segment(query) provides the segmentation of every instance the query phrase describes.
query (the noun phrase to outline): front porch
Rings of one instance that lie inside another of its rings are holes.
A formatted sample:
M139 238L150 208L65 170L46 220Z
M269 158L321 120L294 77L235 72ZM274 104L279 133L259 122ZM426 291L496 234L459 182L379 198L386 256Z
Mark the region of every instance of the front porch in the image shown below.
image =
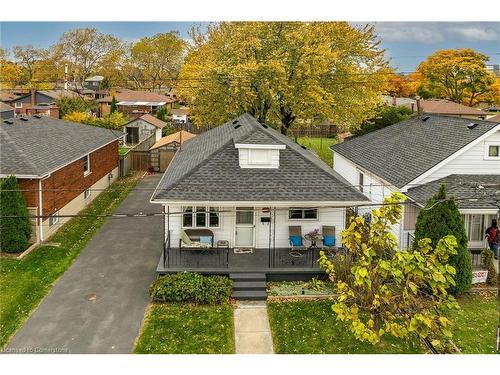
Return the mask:
M169 248L165 247L157 267L157 274L161 275L185 271L198 272L204 274L256 273L265 273L268 279L283 279L292 280L305 279L324 274L318 264L320 248L311 248L298 252L291 252L291 248L261 249L253 249L249 252L240 253L233 248L211 248L201 249Z

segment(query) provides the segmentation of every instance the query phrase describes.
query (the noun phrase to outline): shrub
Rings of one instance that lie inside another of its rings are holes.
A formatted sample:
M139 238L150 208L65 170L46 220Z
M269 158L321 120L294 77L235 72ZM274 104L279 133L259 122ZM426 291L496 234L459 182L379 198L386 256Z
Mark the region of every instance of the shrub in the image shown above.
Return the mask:
M153 301L158 302L192 302L202 304L213 304L222 303L228 301L232 291L232 282L229 278L222 276L203 276L198 273L183 272L162 276L152 284L150 288L150 295Z
M0 249L2 252L15 253L25 250L28 246L32 231L32 227L24 198L19 189L17 178L12 175L0 182L0 228L1 236ZM6 216L17 216L15 217L4 217Z
M417 219L415 233L415 245L420 240L424 238L429 238L433 247L437 245L440 239L448 235L453 235L456 239L458 245L457 250L457 254L450 256L449 263L456 269L455 281L456 285L449 288L449 292L455 295L461 294L470 288L472 279L472 263L470 253L468 249L468 241L464 223L455 201L451 198L447 198L445 185L441 185L438 193L431 198L427 203L425 208L420 211Z
M496 270L494 266L494 252L489 249L485 249L482 253L482 261L483 265L488 271L487 281L486 282L490 285L496 285L498 281L498 275Z

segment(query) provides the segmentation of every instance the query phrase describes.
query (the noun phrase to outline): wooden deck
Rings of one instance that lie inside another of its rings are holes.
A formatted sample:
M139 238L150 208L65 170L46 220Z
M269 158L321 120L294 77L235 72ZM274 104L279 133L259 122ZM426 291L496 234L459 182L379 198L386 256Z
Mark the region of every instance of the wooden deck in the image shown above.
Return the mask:
M243 272L248 273L265 273L268 279L293 280L308 279L314 276L325 275L319 267L317 261L319 257L319 249L306 250L301 256L292 256L289 249L253 249L253 253L235 253L233 248L217 248L202 250L191 250L175 248L171 248L166 252L161 254L156 273L160 275L185 271L196 272L204 274L226 274ZM163 258L165 253L167 258Z

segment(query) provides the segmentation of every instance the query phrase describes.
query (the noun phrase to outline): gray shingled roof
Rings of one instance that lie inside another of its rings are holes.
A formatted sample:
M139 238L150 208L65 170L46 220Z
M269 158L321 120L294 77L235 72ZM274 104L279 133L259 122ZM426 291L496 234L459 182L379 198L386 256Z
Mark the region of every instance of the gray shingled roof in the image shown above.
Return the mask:
M2 102L0 102L0 112L14 111L14 108Z
M421 117L415 117L359 137L352 138L342 143L331 146L332 150L397 187L401 188L440 162L498 125L492 122L445 116L429 115L431 117L426 121L422 121ZM471 123L478 124L474 129L468 129L467 125Z
M424 206L429 199L439 190L440 185L444 183L447 189L447 194L456 198L459 208L464 209L495 209L499 208L494 203L494 199L500 200L500 174L496 175L461 175L453 174L438 180L433 181L426 184L409 189L406 195L420 205ZM477 198L477 200L469 200L470 197ZM479 184L483 188L478 188Z
M237 118L191 139L184 143L181 151L177 152L153 195L152 200L188 201L364 201L368 199L347 183L312 152L304 149L290 139L271 128L263 126L247 113ZM283 144L287 147L280 151L280 167L276 169L243 169L239 167L238 151L235 147L235 143L276 144Z
M28 116L28 121L24 121L19 118L12 119L13 124L9 124L4 121L0 122L0 175L18 175L41 176L56 170L66 164L86 155L90 152L103 146L120 137L123 133L108 129L45 117L37 118Z

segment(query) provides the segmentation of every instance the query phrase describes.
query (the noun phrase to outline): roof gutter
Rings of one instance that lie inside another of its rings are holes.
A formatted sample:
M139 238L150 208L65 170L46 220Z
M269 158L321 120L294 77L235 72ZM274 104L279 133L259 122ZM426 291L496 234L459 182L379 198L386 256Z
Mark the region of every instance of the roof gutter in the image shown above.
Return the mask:
M176 206L191 206L195 205L206 206L217 206L221 207L225 206L229 207L240 206L287 207L302 207L313 208L317 207L319 208L327 206L334 208L336 207L343 208L347 206L364 205L368 205L371 203L368 199L360 201L279 201L281 202L273 201L195 201L190 201L186 200L180 201L170 200L152 199L149 203Z

